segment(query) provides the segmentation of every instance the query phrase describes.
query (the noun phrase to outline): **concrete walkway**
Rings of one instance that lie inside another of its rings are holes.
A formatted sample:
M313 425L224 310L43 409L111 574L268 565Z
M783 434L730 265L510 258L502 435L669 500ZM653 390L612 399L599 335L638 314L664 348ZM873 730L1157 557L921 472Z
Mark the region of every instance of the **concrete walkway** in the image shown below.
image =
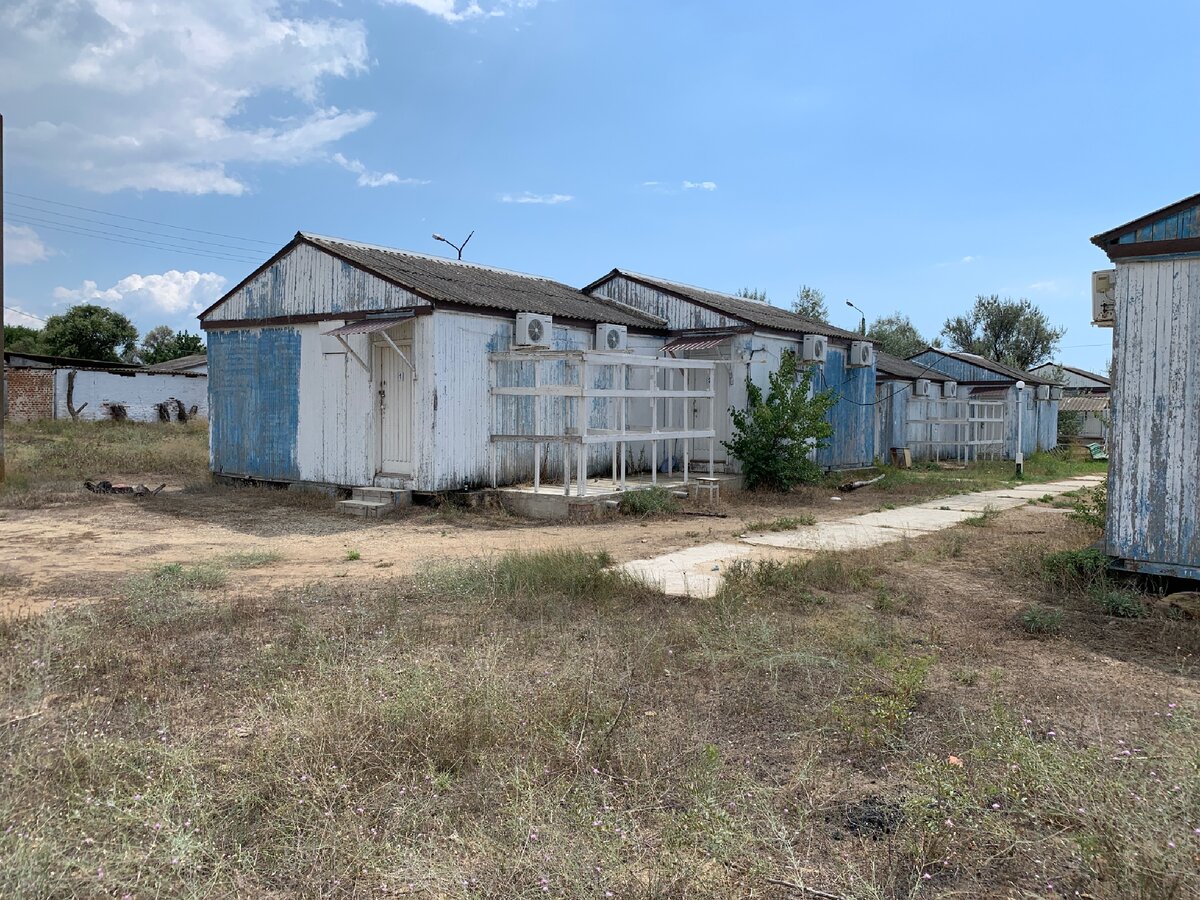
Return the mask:
M732 560L753 556L758 547L802 551L844 551L869 548L946 529L982 514L985 509L1005 510L1025 505L1031 500L1059 495L1095 486L1103 480L1101 476L1082 476L1056 482L1019 484L995 490L956 495L892 510L885 510L828 521L786 532L749 533L741 536L736 543L710 543L652 558L625 563L621 569L660 587L669 596L709 597L717 591L724 571Z

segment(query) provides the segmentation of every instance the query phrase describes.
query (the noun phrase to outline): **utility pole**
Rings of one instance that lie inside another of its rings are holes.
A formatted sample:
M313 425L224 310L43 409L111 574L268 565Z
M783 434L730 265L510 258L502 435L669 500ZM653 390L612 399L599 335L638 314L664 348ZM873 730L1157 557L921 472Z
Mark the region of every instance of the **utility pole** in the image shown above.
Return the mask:
M4 484L6 477L4 431L4 423L7 410L7 368L4 363L4 253L3 164L3 115L0 113L0 485Z

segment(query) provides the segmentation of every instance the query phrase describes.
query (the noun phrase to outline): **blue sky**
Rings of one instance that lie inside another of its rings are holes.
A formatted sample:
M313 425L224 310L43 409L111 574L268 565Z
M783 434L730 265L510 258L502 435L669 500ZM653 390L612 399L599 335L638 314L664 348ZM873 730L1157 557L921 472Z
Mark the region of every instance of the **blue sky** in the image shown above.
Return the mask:
M459 240L474 228L467 258L582 285L617 265L726 291L754 285L785 306L803 282L826 292L836 324L855 325L847 297L873 316L904 310L929 337L980 293L1029 297L1067 330L1062 361L1102 369L1111 332L1090 327L1090 271L1108 265L1088 236L1199 190L1200 122L1192 111L1200 82L1200 7L1193 3L834 4L519 0L273 3L266 0L176 0L168 16L141 2L15 0L0 10L0 109L6 120L7 255L5 304L9 321L50 314L84 298L123 310L144 330L161 323L196 329L194 314L301 229L434 253L433 230ZM136 244L112 243L62 229L64 225L125 236ZM182 250L140 246L186 237L213 242Z

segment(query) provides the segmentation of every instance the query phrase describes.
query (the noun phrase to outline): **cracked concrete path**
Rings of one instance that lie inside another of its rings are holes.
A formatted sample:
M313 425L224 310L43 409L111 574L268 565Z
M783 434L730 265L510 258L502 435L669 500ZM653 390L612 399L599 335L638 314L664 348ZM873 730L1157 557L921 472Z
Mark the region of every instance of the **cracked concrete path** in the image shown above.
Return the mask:
M998 489L950 496L896 509L884 510L823 522L786 532L749 533L741 536L736 543L722 542L705 544L646 559L630 561L620 568L661 588L669 596L709 597L716 593L727 565L735 559L759 556L769 550L820 551L842 551L869 548L946 529L979 515L989 508L1000 511L1025 505L1031 500L1052 497L1097 485L1103 480L1102 476L1081 476L1054 482L1018 484Z

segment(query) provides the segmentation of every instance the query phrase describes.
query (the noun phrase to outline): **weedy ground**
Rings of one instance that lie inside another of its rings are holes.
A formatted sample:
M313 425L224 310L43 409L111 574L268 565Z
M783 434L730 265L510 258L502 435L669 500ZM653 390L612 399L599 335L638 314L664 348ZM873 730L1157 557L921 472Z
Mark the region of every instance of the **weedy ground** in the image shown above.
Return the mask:
M271 565L270 555L192 559L131 570L112 599L0 623L0 895L18 897L195 897L658 898L795 897L801 886L841 897L1026 897L1183 898L1200 894L1200 756L1197 752L1197 624L1162 614L1153 596L1109 581L1081 551L1096 535L1055 508L1036 506L866 554L831 554L737 566L712 600L671 600L613 570L604 552L562 549L425 565L410 577L361 583L346 577L258 593L235 588L238 568ZM1113 615L1107 592L1121 590L1140 604L1138 617Z

